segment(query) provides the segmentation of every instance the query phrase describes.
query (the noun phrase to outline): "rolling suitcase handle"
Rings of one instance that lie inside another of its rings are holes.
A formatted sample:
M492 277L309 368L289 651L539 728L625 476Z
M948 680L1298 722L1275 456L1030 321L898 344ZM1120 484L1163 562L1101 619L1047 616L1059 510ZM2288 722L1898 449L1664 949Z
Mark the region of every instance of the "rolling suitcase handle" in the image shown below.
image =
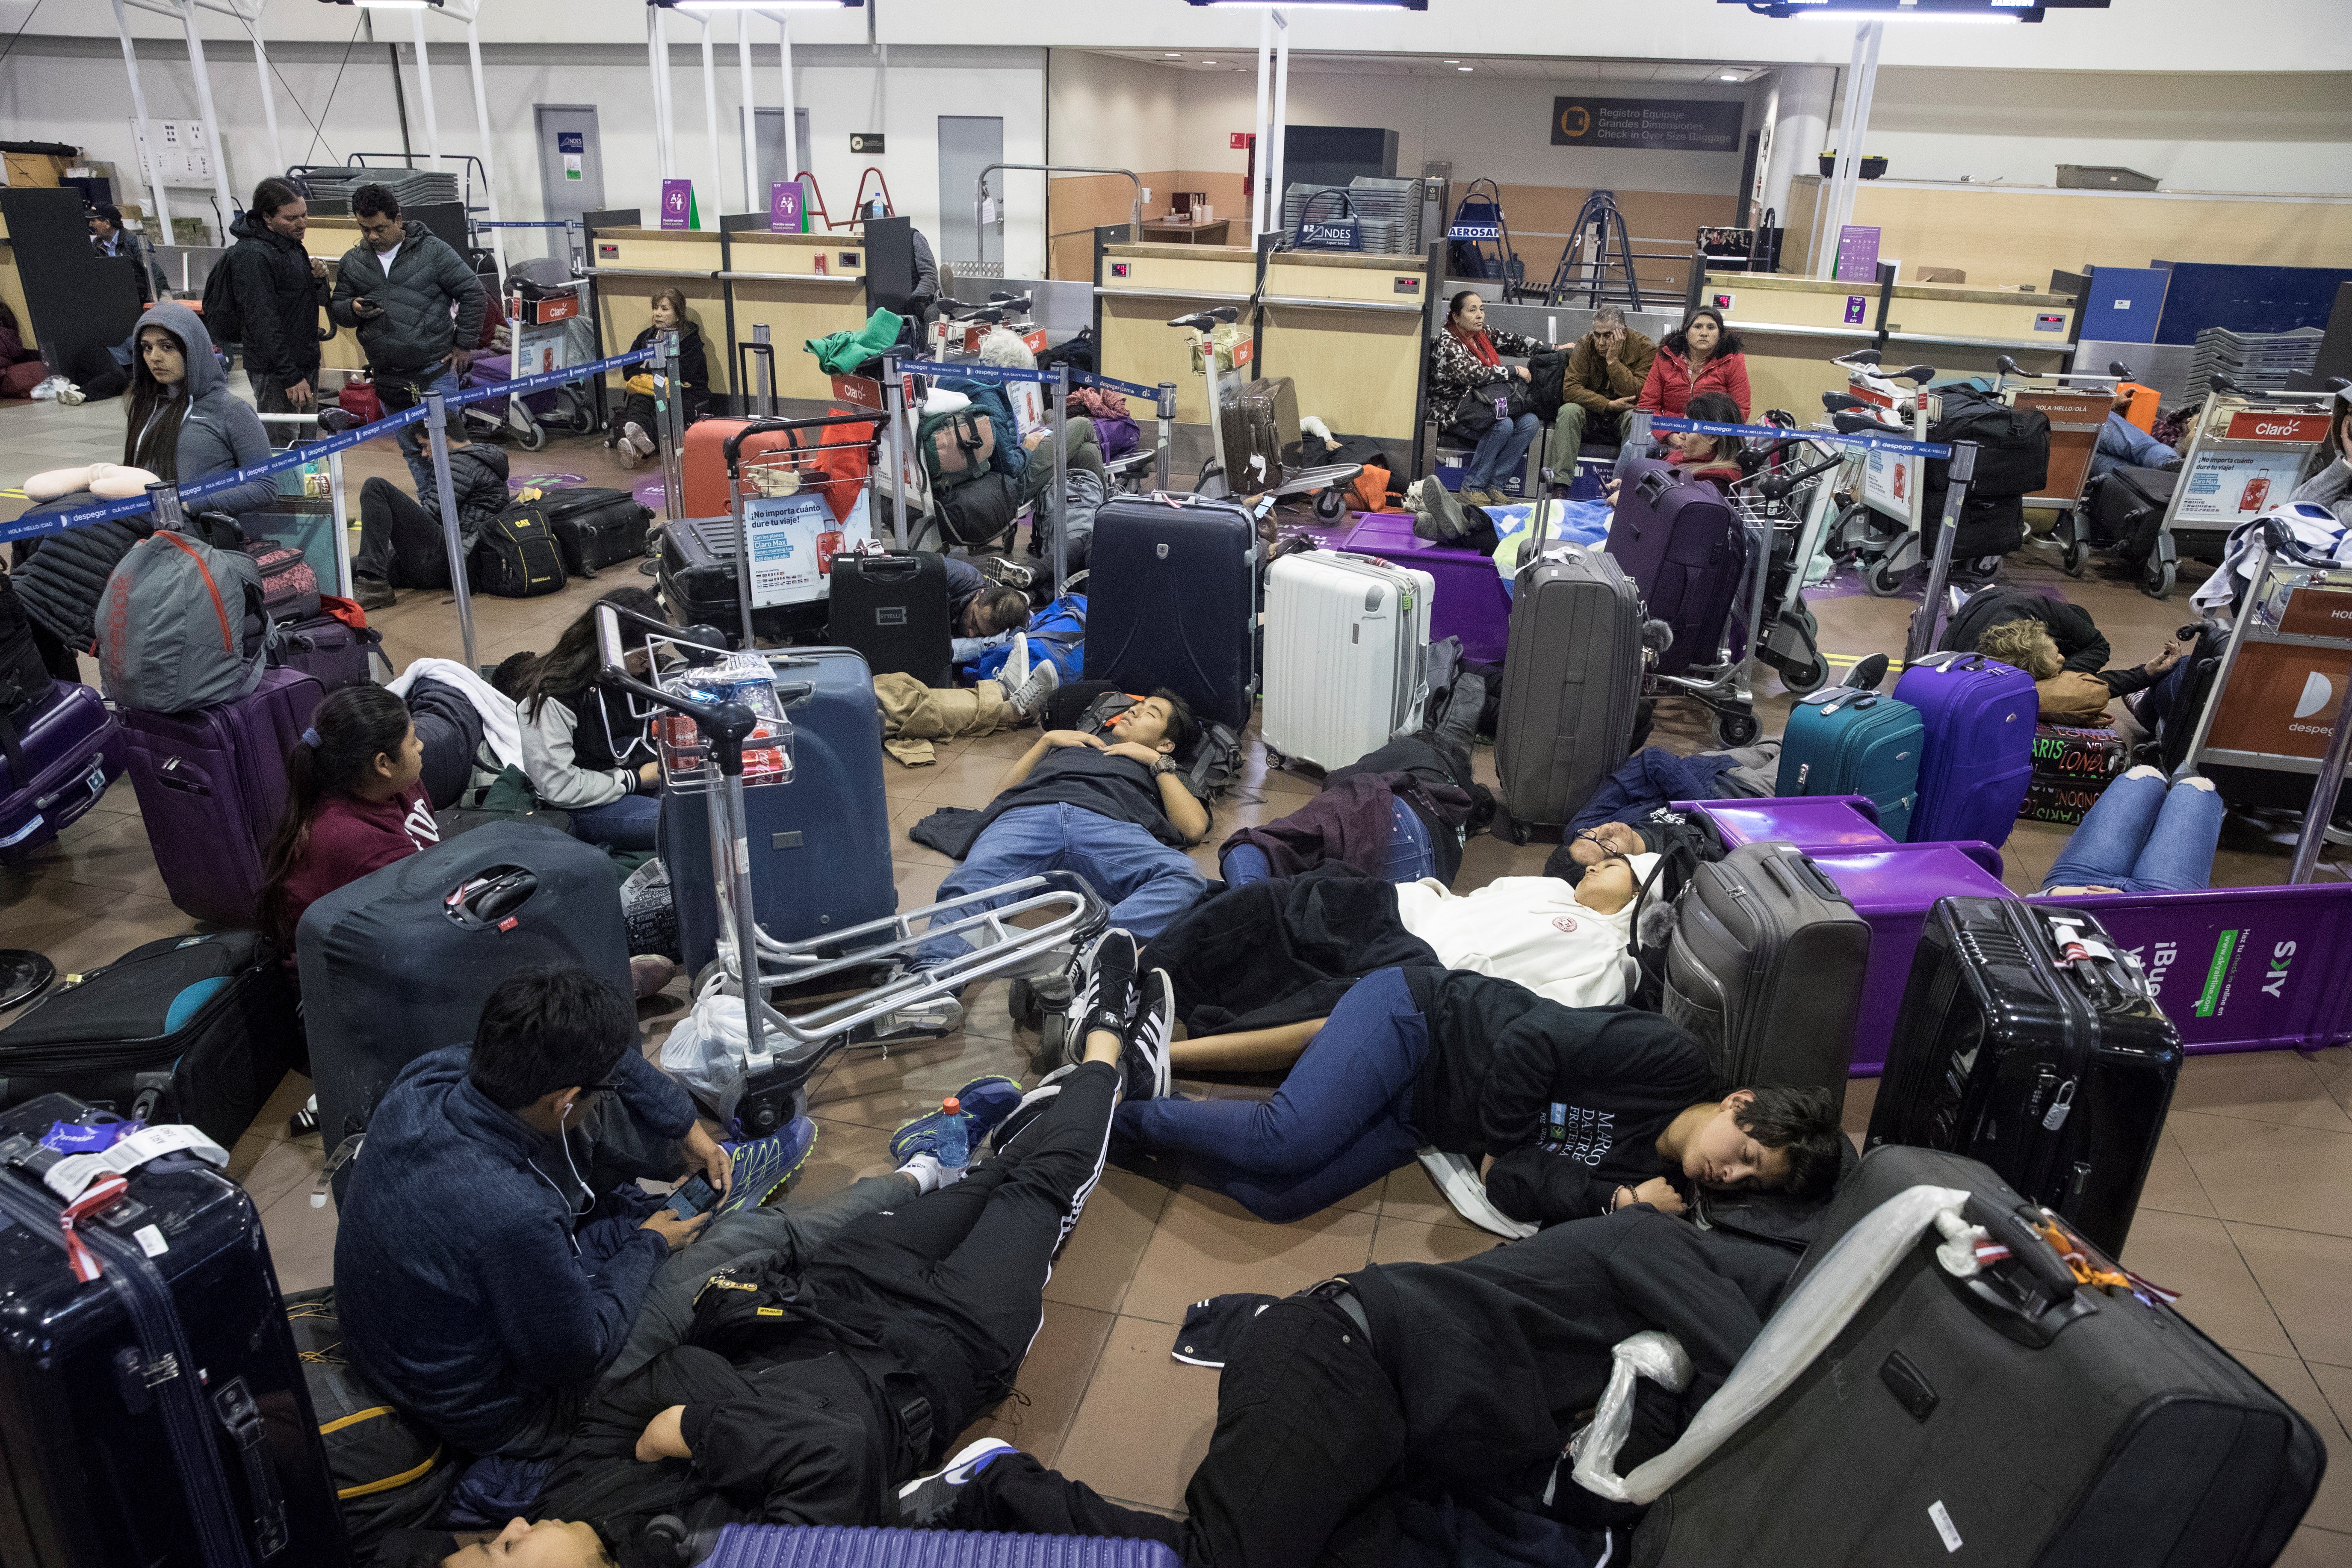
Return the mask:
M730 482L740 477L740 447L747 437L761 434L814 429L856 424L878 425L884 416L872 412L853 416L832 415L794 419L755 419L726 437L721 449ZM857 445L854 443L839 443L844 446Z

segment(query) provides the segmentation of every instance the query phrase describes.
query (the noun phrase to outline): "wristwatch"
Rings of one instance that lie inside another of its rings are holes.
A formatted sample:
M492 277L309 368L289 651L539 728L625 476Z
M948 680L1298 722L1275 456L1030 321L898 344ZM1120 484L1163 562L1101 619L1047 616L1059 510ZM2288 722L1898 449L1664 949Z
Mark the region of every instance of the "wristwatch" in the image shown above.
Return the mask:
M1155 777L1175 772L1176 768L1172 759L1162 757L1156 760L1151 766L1151 772Z

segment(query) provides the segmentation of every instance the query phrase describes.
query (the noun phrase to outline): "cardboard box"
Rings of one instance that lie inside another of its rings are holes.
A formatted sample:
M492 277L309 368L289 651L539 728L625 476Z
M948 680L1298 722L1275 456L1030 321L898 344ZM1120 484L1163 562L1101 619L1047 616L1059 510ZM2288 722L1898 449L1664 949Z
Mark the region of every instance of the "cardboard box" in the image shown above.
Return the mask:
M12 187L56 187L60 185L66 161L50 153L8 153L4 154L8 185Z
M1960 285L1968 282L1965 269L1921 266L1916 270L1916 280L1923 283Z

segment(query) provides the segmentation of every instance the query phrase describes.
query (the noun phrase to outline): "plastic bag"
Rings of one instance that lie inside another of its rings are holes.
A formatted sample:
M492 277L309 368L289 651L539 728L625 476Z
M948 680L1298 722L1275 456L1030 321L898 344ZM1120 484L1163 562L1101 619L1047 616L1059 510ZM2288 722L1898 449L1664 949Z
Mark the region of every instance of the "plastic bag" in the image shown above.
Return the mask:
M34 400L57 400L62 392L73 388L74 384L67 377L60 375L51 375L36 384L27 395Z
M724 988L724 977L715 972L707 981L688 1016L676 1025L663 1044L659 1064L724 1124L731 1121L745 1087L749 1056L743 997ZM765 1031L767 1050L772 1053L789 1045L780 1031L772 1027Z

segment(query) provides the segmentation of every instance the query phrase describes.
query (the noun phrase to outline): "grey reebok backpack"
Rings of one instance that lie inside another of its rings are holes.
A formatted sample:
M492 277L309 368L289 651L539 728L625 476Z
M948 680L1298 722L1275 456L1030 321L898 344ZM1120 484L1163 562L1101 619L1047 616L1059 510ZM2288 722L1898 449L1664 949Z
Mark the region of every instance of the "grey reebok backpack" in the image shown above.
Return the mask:
M267 635L262 579L252 557L181 532L160 531L136 544L113 570L93 619L102 682L106 694L121 706L163 713L184 712L236 700L253 691L264 673Z

